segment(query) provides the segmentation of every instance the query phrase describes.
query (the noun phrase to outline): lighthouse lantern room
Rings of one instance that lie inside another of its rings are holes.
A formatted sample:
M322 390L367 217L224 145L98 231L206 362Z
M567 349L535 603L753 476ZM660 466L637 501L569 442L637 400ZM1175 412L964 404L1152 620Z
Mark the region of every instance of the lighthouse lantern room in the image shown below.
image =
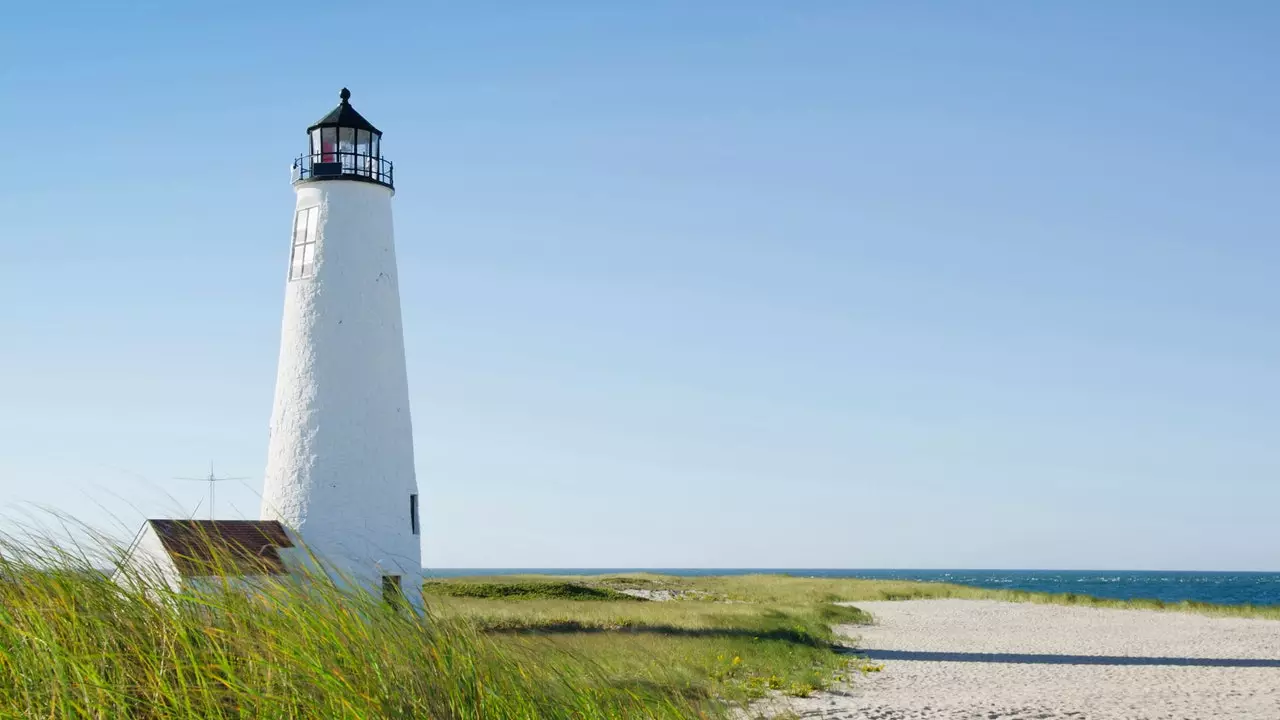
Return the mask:
M373 182L393 188L393 164L381 156L381 132L355 110L349 101L352 93L344 87L340 94L341 104L307 130L308 142L307 152L296 159L293 168L295 182L336 177Z

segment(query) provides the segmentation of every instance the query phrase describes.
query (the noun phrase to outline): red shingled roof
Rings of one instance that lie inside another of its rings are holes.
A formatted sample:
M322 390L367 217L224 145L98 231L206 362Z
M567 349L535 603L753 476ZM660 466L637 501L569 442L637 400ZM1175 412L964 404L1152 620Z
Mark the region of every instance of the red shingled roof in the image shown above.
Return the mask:
M278 521L256 520L188 520L152 519L149 522L182 576L239 575L283 575L287 572L276 549L294 547L284 528Z

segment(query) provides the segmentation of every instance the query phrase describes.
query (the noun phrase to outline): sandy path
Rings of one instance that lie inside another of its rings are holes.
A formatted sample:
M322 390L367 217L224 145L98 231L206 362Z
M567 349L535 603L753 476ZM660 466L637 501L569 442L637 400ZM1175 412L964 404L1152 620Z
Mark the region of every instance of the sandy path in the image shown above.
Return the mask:
M864 654L885 664L883 672L858 679L850 690L792 702L789 709L805 718L888 720L1017 720L1070 718L1074 720L1280 720L1280 621L1208 617L1190 614L961 600L921 600L917 601L853 603L876 617L878 625L839 627Z

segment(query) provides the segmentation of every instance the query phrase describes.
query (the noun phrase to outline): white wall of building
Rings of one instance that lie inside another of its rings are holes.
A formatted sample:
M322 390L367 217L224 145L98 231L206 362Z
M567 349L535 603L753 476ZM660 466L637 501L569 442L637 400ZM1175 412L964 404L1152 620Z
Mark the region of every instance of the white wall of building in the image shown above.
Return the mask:
M127 589L137 589L136 584L140 582L145 586L167 586L174 591L180 590L182 579L176 565L164 547L160 539L149 522L144 522L142 528L112 576L114 582Z
M322 180L297 185L296 211L315 206L320 209L314 275L286 282L282 335L261 518L278 520L299 532L307 546L336 568L377 589L382 575L402 575L406 592L416 601L421 573L420 537L412 532L409 495L417 493L391 205L392 190L376 184L349 180ZM281 234L281 270L285 270L290 238Z
M114 582L129 591L141 590L158 599L169 596L158 591L166 587L172 592L219 593L225 591L252 593L268 591L274 586L293 585L295 590L306 588L312 583L332 584L343 591L368 590L380 597L381 589L366 578L364 582L353 582L336 568L320 562L297 534L287 528L284 529L293 547L278 547L276 551L285 569L285 575L183 576L149 521L145 523L112 576ZM420 606L420 592L415 596L406 583L406 594Z

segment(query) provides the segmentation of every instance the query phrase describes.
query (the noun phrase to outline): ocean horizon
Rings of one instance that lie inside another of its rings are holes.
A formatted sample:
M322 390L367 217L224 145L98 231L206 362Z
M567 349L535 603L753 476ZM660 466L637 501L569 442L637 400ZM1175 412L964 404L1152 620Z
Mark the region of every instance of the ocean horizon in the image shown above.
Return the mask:
M948 583L984 588L1050 593L1072 593L1116 600L1150 599L1171 603L1187 601L1229 605L1280 605L1280 572L1256 571L1159 571L1076 570L924 569L710 568L442 568L425 570L426 576L443 578L476 575L536 574L597 575L642 572L683 576L779 574L801 577L879 579Z

